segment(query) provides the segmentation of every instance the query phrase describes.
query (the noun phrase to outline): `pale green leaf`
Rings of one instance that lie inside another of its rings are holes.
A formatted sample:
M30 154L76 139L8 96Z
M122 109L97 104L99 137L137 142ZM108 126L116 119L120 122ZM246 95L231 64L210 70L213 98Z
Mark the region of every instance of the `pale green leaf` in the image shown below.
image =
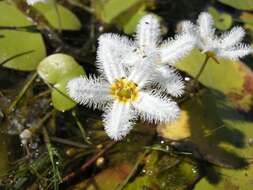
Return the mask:
M35 70L39 62L46 56L46 52L41 34L32 32L30 31L26 31L24 28L22 31L8 30L0 30L0 35L3 35L4 37L0 39L0 62L4 61L9 58L18 54L29 51L34 51L30 53L22 56L20 56L15 58L3 65L9 68L20 70L27 71ZM27 19L19 10L9 4L5 2L0 2L0 26L6 27L7 26L16 27L20 27L32 25L32 22Z
M232 7L236 9L245 10L253 10L253 1L251 0L219 0L219 2L220 2L227 5Z
M43 14L48 21L54 28L66 30L78 30L81 28L81 24L78 18L69 10L61 5L57 4L57 10L55 4L51 2L52 3L39 3L34 6L37 10ZM59 11L59 16L57 12L57 11Z

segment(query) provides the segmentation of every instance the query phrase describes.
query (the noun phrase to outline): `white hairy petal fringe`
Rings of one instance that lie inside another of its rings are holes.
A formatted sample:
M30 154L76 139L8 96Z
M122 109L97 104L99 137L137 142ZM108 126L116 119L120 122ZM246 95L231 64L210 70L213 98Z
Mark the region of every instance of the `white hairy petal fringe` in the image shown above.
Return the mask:
M171 39L162 44L160 49L161 57L161 63L166 64L164 63L168 63L172 65L185 56L192 50L195 45L196 39L191 34L187 33L183 33L181 34L176 36L175 39Z
M97 60L97 64L98 68L101 72L103 74L106 76L109 82L113 82L116 79L118 79L126 76L122 63L121 64L122 57L124 54L123 50L125 50L130 47L130 42L126 39L128 38L122 38L118 35L109 33L108 34L104 34L100 36L98 41ZM124 46L126 46L122 49L120 49Z
M145 121L157 123L161 123L172 122L176 120L178 118L180 110L176 103L170 100L166 97L163 97L159 95L150 93L142 92L140 92L140 96L138 101L132 103L138 115Z
M181 31L184 33L194 34L196 31L196 26L190 21L187 20L183 21L180 23L181 27Z
M29 5L33 5L40 2L46 3L48 1L46 0L27 0L27 4Z
M234 27L228 32L223 34L220 39L220 44L222 48L230 48L230 47L235 45L241 41L245 35L245 32L243 28L241 27Z
M167 66L161 66L163 67L158 67L154 76L153 79L155 83L156 84L157 84L160 89L160 90L165 91L172 96L177 97L179 97L183 95L185 86L183 81L181 77L176 71L172 69Z
M233 60L238 60L238 59L243 57L251 53L253 53L253 49L248 45L243 44L239 44L231 48L223 50L220 50L217 54L218 58L219 57L225 58Z
M105 126L105 130L108 136L112 139L118 141L116 140L120 140L127 135L132 128L133 128L134 122L135 119L133 110L130 104L125 104L117 102L119 101L114 101L114 102L110 108L109 107L103 116L105 118L103 119Z
M138 45L140 49L144 49L152 47L156 47L160 37L160 27L159 20L155 17L157 16L153 15L149 14L150 15L147 15L142 18L137 26L137 30L135 40L136 38L137 47Z
M204 38L213 38L215 31L215 30L213 26L214 22L212 17L209 13L205 12L202 12L199 16L197 22L199 26L199 32L201 37Z
M159 55L155 52L150 55L143 58L140 58L140 62L134 66L128 78L128 79L133 81L141 88L147 84L151 78L155 69L156 65L159 60Z
M94 77L87 78L86 76L82 76L73 79L68 82L67 87L67 91L70 97L77 102L86 106L100 109L104 108L107 102L111 100L111 98L109 95L109 84L102 81L102 79Z

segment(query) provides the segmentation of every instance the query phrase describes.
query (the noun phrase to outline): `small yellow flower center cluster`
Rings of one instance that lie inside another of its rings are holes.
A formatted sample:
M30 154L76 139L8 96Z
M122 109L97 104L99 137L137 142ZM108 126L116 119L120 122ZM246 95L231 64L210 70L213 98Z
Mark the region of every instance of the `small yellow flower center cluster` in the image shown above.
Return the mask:
M216 56L215 52L209 51L205 53L207 54L206 55L209 57L213 57L212 58Z
M126 103L130 101L134 101L138 98L138 94L139 90L137 85L132 81L128 81L124 78L121 79L116 81L112 83L111 88L111 95L115 97L119 102Z

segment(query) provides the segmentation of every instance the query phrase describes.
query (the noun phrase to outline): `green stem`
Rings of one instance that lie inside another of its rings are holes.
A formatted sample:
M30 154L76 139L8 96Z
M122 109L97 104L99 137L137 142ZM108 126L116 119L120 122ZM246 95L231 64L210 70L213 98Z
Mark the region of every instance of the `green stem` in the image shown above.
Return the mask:
M203 63L202 64L202 65L198 73L195 78L195 81L198 81L199 78L203 72L207 64L210 57L211 56L206 55L206 57Z
M49 136L47 131L45 127L43 129L43 135L44 139L48 152L49 157L53 168L53 175L54 173L53 178L54 190L58 190L59 188L59 184L61 180L61 178L59 170L55 160L56 152L56 151L52 145L51 145Z
M83 126L80 121L76 115L76 112L74 111L72 111L72 115L74 118L79 129L81 133L85 143L90 144L92 144L88 139L85 131L83 127Z
M145 152L141 154L141 155L136 162L132 170L123 182L118 186L117 190L122 190L127 184L132 177L133 177L137 170L139 166L143 160L148 151L146 150Z
M50 137L50 139L53 143L54 142L62 144L73 147L84 149L90 148L90 147L89 145L85 145L80 143L71 141L69 140L56 137Z
M39 121L38 125L34 126L36 127L29 128L29 129L32 133L33 134L39 131L45 122L54 114L56 110L53 110L49 112Z
M32 83L36 78L37 76L37 72L35 72L27 82L20 92L16 98L12 103L9 108L7 112L8 113L12 112L17 104L26 92Z

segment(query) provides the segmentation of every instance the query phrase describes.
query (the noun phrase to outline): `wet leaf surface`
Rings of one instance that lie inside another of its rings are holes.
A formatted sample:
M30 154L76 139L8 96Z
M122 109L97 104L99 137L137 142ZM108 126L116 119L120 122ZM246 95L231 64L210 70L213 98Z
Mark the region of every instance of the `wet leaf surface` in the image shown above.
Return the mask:
M253 80L253 76L252 72L246 65L239 61L234 61L219 59L220 64L217 64L213 59L209 59L206 67L199 79L200 82L207 87L217 90L222 93L229 97L232 102L239 108L246 111L249 111L252 104L252 91L251 84ZM194 49L191 54L184 59L175 66L181 70L186 72L193 77L196 76L206 55L200 53L200 50ZM224 73L226 73L226 77L224 77Z
M52 101L53 105L57 110L64 111L68 110L74 107L77 104L68 96L66 87L69 80L74 79L72 78L78 77L85 74L85 72L83 68L75 61L73 57L63 54L55 54L50 56L49 56L40 62L38 67L37 70L41 78L47 83L49 83L53 85L52 90Z
M42 13L51 25L52 26L57 29L66 30L78 30L81 28L81 24L78 18L72 12L61 5L57 4L57 8L56 5L52 2L46 4L44 3L39 3L34 6L38 11Z
M43 40L41 34L37 32L28 31L27 29L23 28L19 29L15 27L24 27L32 25L32 22L27 19L21 12L14 7L4 1L0 1L0 27L7 28L0 30L0 35L4 36L0 39L0 62L1 62L13 56L24 52L31 51L31 53L21 56L6 63L4 66L10 68L24 71L28 71L35 70L39 61L43 59L46 55L46 52Z
M245 10L253 10L253 2L250 0L217 0L220 2L224 4L232 7L236 9Z

